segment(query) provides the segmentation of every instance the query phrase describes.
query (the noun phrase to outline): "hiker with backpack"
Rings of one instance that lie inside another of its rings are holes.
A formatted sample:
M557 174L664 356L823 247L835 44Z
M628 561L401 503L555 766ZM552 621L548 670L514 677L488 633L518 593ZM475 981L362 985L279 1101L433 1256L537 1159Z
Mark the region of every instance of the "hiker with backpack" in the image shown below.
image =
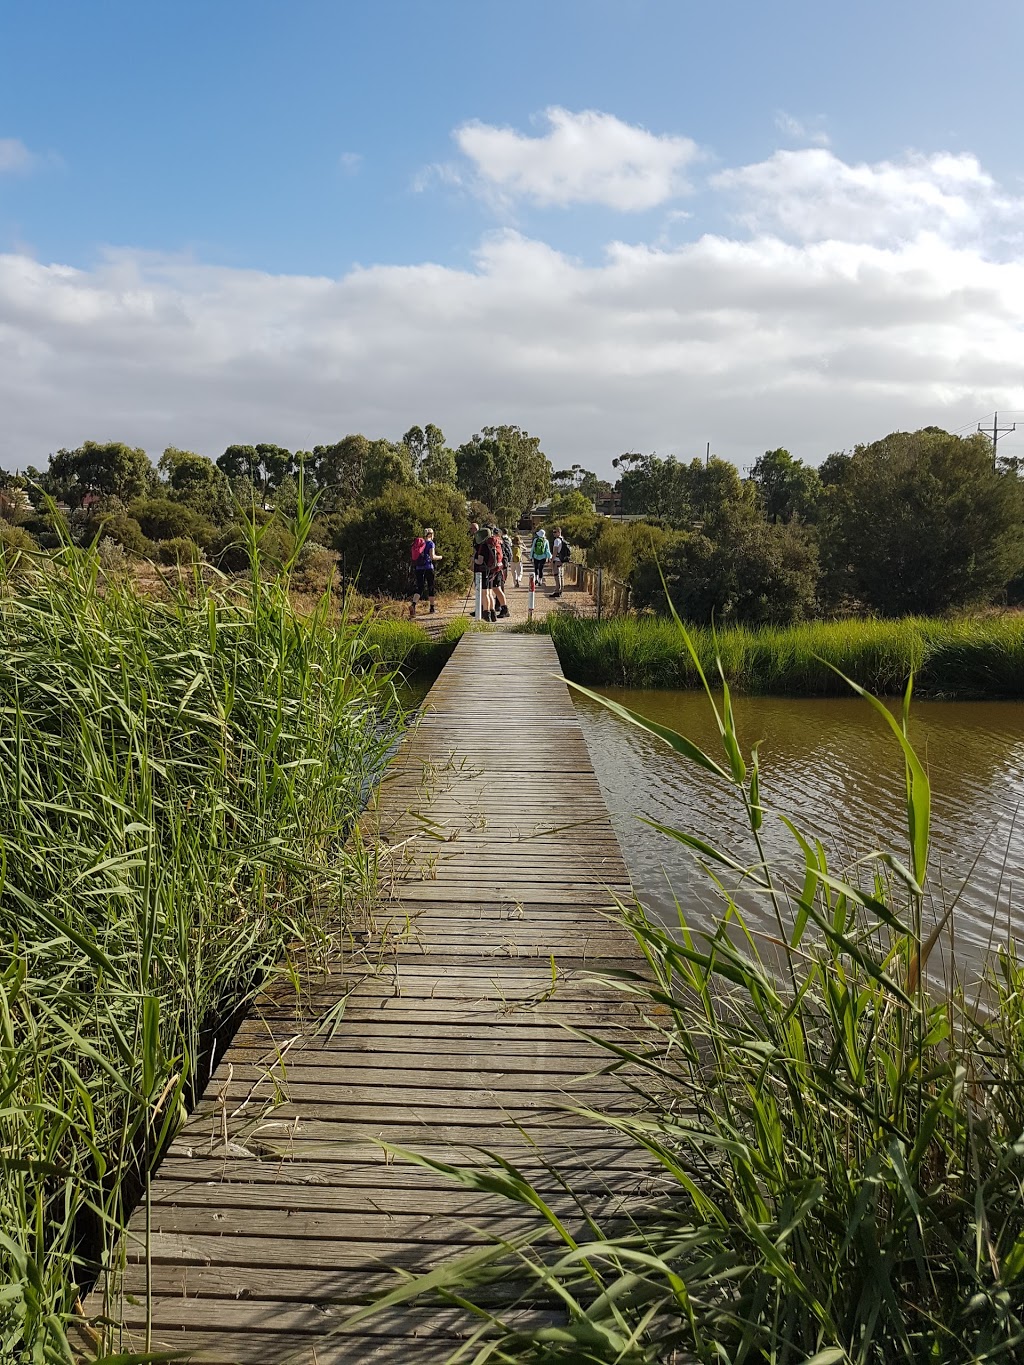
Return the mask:
M494 605L494 575L499 563L500 551L496 553L491 531L488 527L480 527L474 535L474 572L481 574L481 619L487 621L496 621Z
M508 553L506 548L507 538L495 527L491 538L496 565L493 575L493 588L494 596L497 607L496 616L493 612L491 616L492 621L510 616L510 612L504 592L504 588L507 577Z
M531 556L533 561L535 578L538 584L543 585L544 581L544 570L547 560L551 558L550 547L545 533L542 527L538 527L535 533L531 550Z
M418 536L413 540L410 552L411 561L415 576L415 586L410 605L409 616L415 618L418 601L424 597L429 598L429 611L432 615L436 610L435 597L435 564L443 558L436 551L433 529L427 527L423 536Z
M555 591L549 595L553 598L560 598L563 592L565 563L569 561L571 554L571 547L564 537L560 528L555 528L551 545L551 553L555 576Z

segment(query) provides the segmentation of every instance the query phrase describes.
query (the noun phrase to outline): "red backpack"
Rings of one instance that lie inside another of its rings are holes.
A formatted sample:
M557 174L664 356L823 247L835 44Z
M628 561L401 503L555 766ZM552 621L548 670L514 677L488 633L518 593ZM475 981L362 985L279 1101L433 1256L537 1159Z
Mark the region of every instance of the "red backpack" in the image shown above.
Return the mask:
M485 570L490 573L500 570L502 566L502 555L500 539L496 537L492 537L485 542L483 549L483 561Z
M417 565L425 550L426 546L426 540L421 536L417 536L412 543L410 553L413 565Z

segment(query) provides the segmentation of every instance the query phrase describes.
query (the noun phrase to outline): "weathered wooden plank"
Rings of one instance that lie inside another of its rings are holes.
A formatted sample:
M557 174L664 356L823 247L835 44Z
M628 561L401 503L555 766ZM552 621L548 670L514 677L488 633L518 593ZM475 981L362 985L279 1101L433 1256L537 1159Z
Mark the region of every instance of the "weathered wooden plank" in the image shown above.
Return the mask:
M132 1220L120 1308L123 1345L139 1347L145 1337L145 1294L152 1287L153 1345L185 1350L197 1361L275 1365L288 1357L318 1365L442 1361L475 1325L457 1310L404 1309L336 1337L328 1334L355 1305L393 1282L391 1267L417 1272L498 1236L513 1237L537 1226L524 1210L388 1154L393 1147L413 1149L438 1161L487 1165L490 1150L517 1164L571 1221L577 1206L551 1172L556 1166L601 1216L617 1217L647 1206L662 1186L644 1149L585 1113L590 1106L627 1112L642 1102L643 1070L617 1068L615 1056L573 1031L596 1030L630 1044L644 1037L645 1021L628 999L588 972L586 963L637 964L635 942L618 920L617 901L632 902L629 878L552 643L547 637L467 635L432 690L419 723L396 756L361 826L365 838L381 837L382 903L365 917L369 941L348 940L346 960L299 970L299 994L283 979L271 985L241 1027L153 1182L148 1246L143 1210ZM517 672L531 682L489 714L477 700Z

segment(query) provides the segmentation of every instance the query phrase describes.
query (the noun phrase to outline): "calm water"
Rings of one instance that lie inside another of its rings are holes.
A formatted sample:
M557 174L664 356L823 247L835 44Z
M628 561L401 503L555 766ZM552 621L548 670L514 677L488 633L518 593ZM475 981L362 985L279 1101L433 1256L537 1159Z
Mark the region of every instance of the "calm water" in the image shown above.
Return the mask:
M1024 937L1024 705L1010 702L974 703L921 702L913 707L911 737L929 772L933 790L931 914L955 897L969 873L968 885L954 911L951 939L943 946L964 976L973 976L993 942ZM799 699L740 697L735 706L744 752L760 740L762 801L823 841L835 866L845 866L867 852L887 847L909 864L905 831L903 762L898 745L880 717L859 699ZM675 920L675 895L694 923L706 918L716 904L704 874L684 848L642 824L636 816L648 816L699 835L734 852L746 863L753 861L752 844L736 799L723 785L656 740L578 695L576 702L591 753L640 900L665 919ZM605 695L685 734L722 762L720 743L706 698L694 693L605 689ZM768 855L783 871L794 866L792 837L771 816L764 822Z

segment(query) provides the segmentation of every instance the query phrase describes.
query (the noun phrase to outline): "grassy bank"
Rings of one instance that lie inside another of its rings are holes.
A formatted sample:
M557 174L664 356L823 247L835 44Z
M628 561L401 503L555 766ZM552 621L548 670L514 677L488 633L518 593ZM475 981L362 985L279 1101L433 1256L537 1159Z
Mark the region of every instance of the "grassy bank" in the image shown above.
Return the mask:
M573 1190L580 1214L560 1217L526 1175L508 1163L463 1169L417 1158L470 1188L500 1193L531 1228L394 1291L385 1304L436 1295L476 1313L479 1355L520 1365L653 1365L674 1362L762 1365L955 1365L1024 1359L1024 973L1010 954L994 969L988 1010L979 1010L953 982L940 994L925 989L929 953L936 943L925 916L942 897L941 871L930 881L930 791L927 773L906 739L906 723L870 697L906 778L906 850L830 865L823 845L786 822L799 872L787 879L765 860L764 825L782 818L770 809L770 775L758 772L757 754L742 755L727 692L715 712L722 744L712 753L609 702L603 703L730 788L745 817L745 834L735 847L715 847L680 830L662 831L692 848L721 910L712 928L666 931L634 907L621 907L645 960L644 970L610 974L605 983L644 1008L645 1029L634 1041L596 1038L607 1050L609 1072L632 1063L633 1113L620 1104L581 1115L634 1157L638 1175ZM771 936L750 932L730 887L762 900L777 928ZM548 1309L548 1320L535 1327L524 1310Z
M900 694L913 670L918 694L954 698L1024 698L1024 615L948 621L922 618L808 623L787 628L731 629L718 633L717 647L728 682L736 690L750 693L808 695L846 694L846 685L832 669L836 668L873 693ZM600 622L555 614L527 629L550 632L568 678L592 686L609 685L649 688L691 688L699 685L698 671L672 621L623 617ZM710 629L693 628L692 639L703 668L713 670L717 644Z
M403 720L386 651L361 628L335 622L333 607L300 617L282 580L263 581L255 568L246 591L219 596L199 582L157 604L123 577L104 577L96 553L68 548L16 583L0 578L0 1142L0 1360L69 1361L64 1329L95 1269L113 1255L124 1220L202 1076L196 1069L256 984L281 965L293 944L314 955L337 940L345 913L373 891L372 860L345 846L366 789Z
M400 670L409 676L430 677L437 674L450 657L456 645L471 624L468 617L460 617L448 622L440 636L435 639L427 635L423 628L410 620L400 620L377 617L369 620L361 634L367 661L376 665Z

